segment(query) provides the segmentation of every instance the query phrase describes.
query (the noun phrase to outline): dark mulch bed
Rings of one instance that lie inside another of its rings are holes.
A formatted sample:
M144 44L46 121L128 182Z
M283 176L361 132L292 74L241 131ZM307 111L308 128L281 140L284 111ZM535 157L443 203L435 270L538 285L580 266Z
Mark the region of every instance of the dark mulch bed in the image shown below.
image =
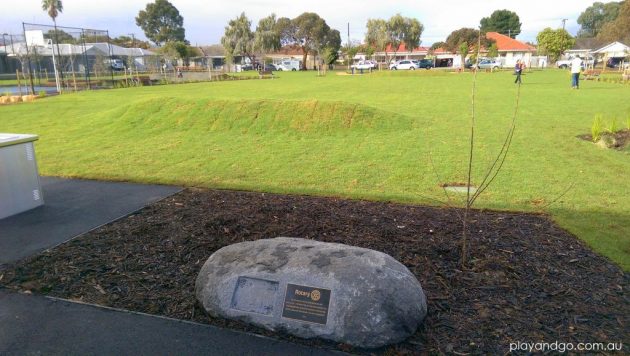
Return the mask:
M5 266L0 273L0 284L9 288L199 322L270 335L320 347L333 347L354 352L365 351L316 340L303 340L276 334L237 322L208 317L195 301L194 282L201 265L217 249L236 242L281 236L300 237L348 244L383 251L405 264L419 279L429 299L429 313L424 326L406 342L376 351L399 353L451 353L497 354L507 352L511 342L625 342L627 353L630 331L628 326L630 277L608 260L594 253L572 235L557 227L544 216L476 211L472 214L471 265L465 272L459 267L459 241L461 226L456 210L361 201L254 193L189 189L130 216L14 266Z
M622 150L627 149L630 145L630 128L618 131L614 133L606 132L602 133L602 138L599 139L597 143L603 140L605 143L601 144L608 147L606 148L610 148L618 150ZM593 142L593 138L591 134L585 134L576 136L579 138L586 141Z

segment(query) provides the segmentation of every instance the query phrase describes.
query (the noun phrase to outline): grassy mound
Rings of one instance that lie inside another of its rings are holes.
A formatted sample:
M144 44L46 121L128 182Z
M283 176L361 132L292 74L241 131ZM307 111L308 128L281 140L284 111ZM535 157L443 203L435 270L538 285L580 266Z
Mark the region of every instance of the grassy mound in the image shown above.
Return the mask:
M115 110L102 113L101 119L115 124L120 131L131 129L135 130L160 131L166 129L182 131L193 130L204 132L234 131L238 133L249 133L262 134L272 132L305 132L318 134L360 129L372 129L385 130L389 128L403 129L412 127L412 119L399 114L391 113L363 105L338 102L329 102L316 100L304 101L258 100L183 100L179 98L162 98L145 100L123 106Z

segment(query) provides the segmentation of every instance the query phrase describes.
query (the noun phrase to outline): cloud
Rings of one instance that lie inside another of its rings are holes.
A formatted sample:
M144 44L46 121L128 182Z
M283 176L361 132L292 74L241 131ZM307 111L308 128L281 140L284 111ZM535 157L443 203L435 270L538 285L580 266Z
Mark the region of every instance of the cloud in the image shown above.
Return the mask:
M533 40L538 32L547 27L561 27L563 17L568 19L567 30L577 31L576 19L582 11L592 4L593 0L562 0L558 1L538 0L519 1L509 0L464 1L458 0L397 0L373 2L362 0L309 0L233 0L225 2L207 2L196 0L170 0L183 16L188 39L193 43L204 44L218 43L227 22L244 11L255 25L259 19L273 12L280 17L295 17L306 11L318 13L332 27L340 31L345 43L348 23L350 24L350 37L355 40L363 40L367 18L388 18L396 13L419 19L426 26L422 38L423 44L444 40L449 33L462 27L477 27L481 18L489 15L496 9L506 9L517 12L522 22L522 34L519 38L525 40ZM140 10L145 8L147 0L111 0L105 1L63 0L64 11L58 18L59 24L68 26L107 29L115 36L132 33L140 37L142 32L135 24L135 17ZM41 0L22 0L12 3L9 11L5 10L0 13L0 32L21 33L21 22L30 22L51 24L51 20L41 8Z

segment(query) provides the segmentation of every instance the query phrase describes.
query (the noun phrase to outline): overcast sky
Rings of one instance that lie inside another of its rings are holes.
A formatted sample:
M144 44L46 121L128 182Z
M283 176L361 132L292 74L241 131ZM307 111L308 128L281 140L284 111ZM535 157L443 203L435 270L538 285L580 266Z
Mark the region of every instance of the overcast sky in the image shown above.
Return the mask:
M273 12L279 17L295 17L304 12L317 12L331 27L341 31L343 43L347 42L347 24L350 23L350 39L362 41L367 18L388 18L398 12L404 16L418 18L425 28L421 38L423 46L444 40L449 33L462 27L477 27L481 18L488 16L496 9L507 9L518 13L522 23L522 34L517 38L524 41L533 41L537 33L546 27L562 28L562 19L568 19L565 28L574 35L578 28L576 21L580 13L594 2L593 0L527 0L523 1L503 0L462 1L457 0L381 0L372 2L368 0L248 0L213 1L191 0L170 0L184 18L187 39L193 44L212 44L219 43L227 22L244 11L255 26L259 19ZM64 11L57 19L59 25L109 30L113 37L134 33L137 37L144 38L142 31L135 23L135 17L139 11L145 8L148 0L109 0L105 1L63 0ZM10 6L3 6L0 12L0 33L22 33L22 22L52 24L51 20L41 8L41 0L1 0L2 4L10 2Z

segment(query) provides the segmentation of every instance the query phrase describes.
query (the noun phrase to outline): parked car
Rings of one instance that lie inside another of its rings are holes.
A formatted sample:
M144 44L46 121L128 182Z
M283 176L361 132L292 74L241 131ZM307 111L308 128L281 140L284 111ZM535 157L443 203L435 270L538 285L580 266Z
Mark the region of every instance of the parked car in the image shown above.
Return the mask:
M556 63L557 68L565 69L570 68L572 60L576 57L568 57L568 59L560 60L559 59ZM591 66L595 64L595 59L591 57L590 58L586 58L586 59L582 58L583 62L582 63L582 67L585 68L587 66Z
M358 63L351 65L351 68L353 68L356 70L368 70L376 68L376 62L368 60L364 60L366 61L359 61Z
M242 65L241 68L242 71L248 71L253 70L253 65L249 64L244 64L246 65Z
M607 67L612 68L618 68L623 65L625 67L623 68L628 68L629 64L628 60L624 57L612 57L610 58L609 58L606 64Z
M116 71L120 71L125 70L125 66L123 61L121 60L123 59L106 59L102 62L104 62L104 64L110 66L112 70Z
M430 69L434 67L434 65L433 60L427 59L423 59L416 61L418 68Z
M477 65L478 70L479 69L497 69L502 68L503 65L500 61L491 59L481 59Z
M414 70L418 68L418 64L411 60L401 60L390 64L390 70L399 70L397 69L406 70Z
M300 70L300 65L301 61L295 60L285 60L276 65L278 71L296 71Z
M265 64L265 67L264 65L263 71L276 71L278 70L274 64Z

